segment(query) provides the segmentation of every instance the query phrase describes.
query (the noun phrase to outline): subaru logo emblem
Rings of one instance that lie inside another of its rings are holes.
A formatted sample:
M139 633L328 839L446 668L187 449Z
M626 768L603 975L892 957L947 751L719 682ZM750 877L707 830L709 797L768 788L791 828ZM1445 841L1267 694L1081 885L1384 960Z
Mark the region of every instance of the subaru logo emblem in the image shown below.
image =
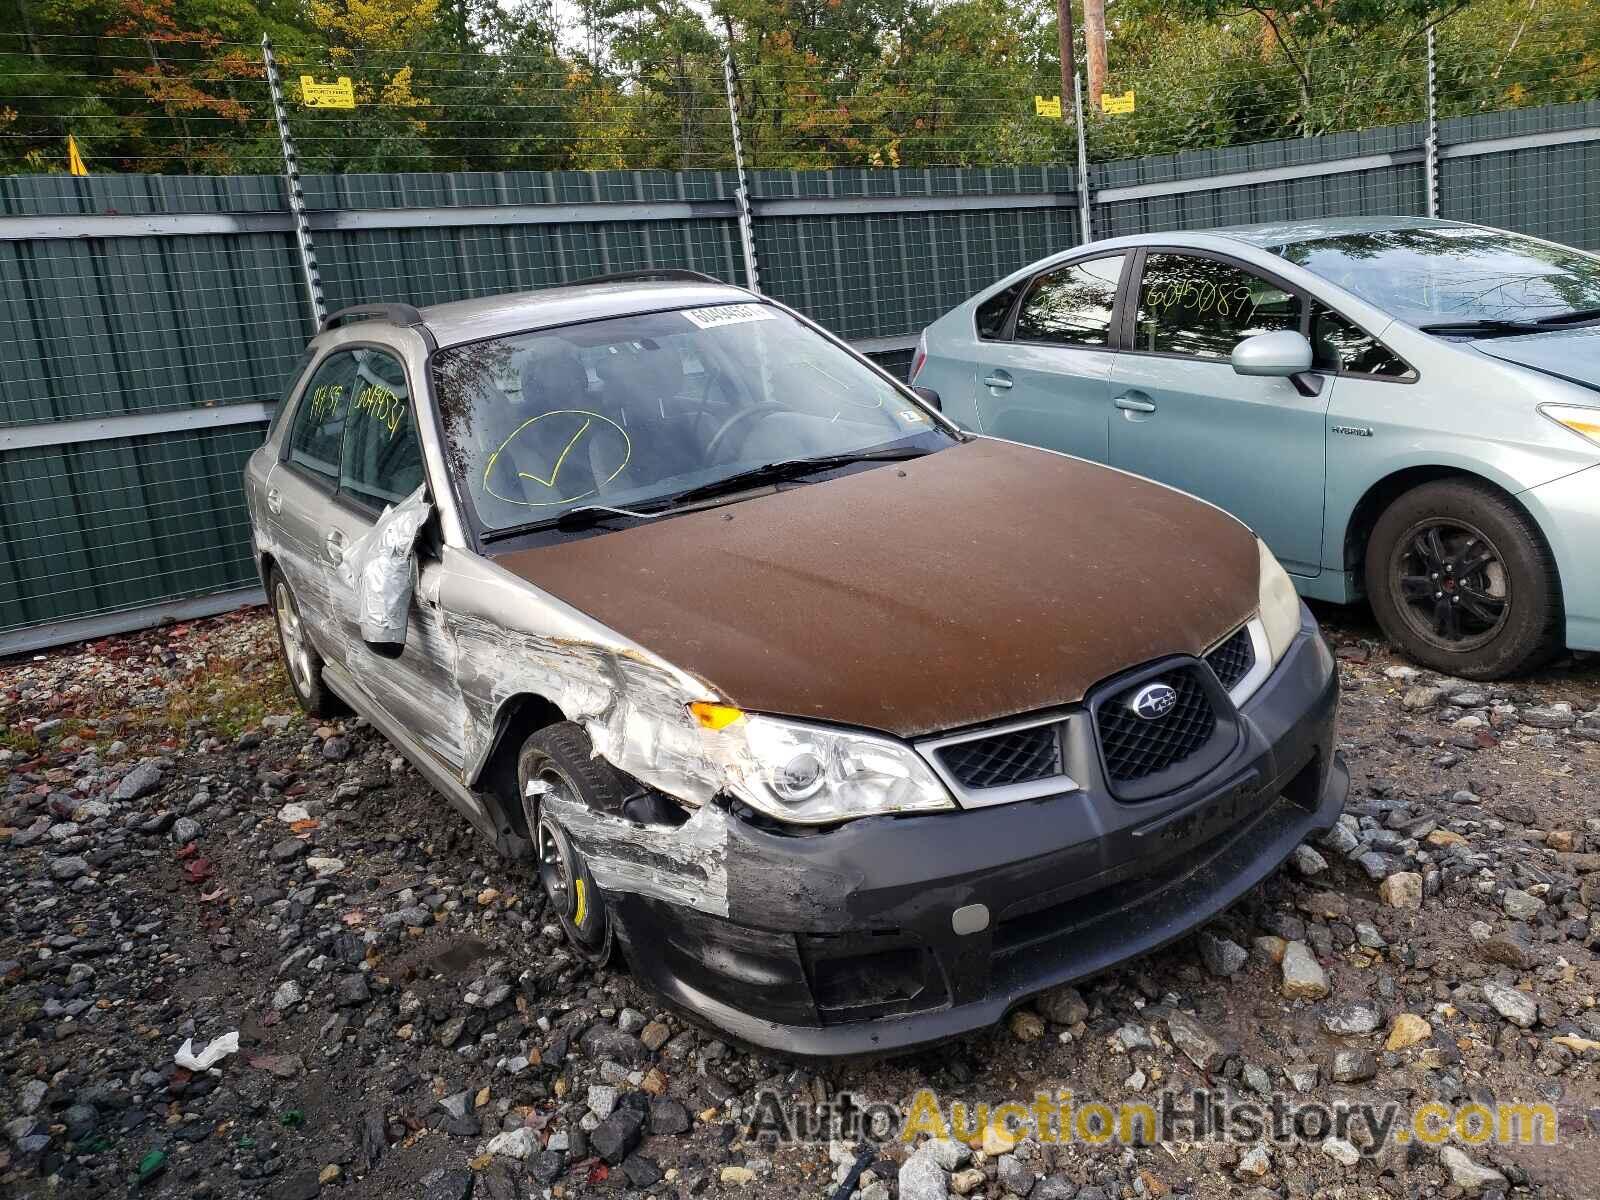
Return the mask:
M1151 721L1157 720L1167 715L1177 703L1177 693L1173 687L1163 683L1152 683L1140 689L1129 703L1129 707L1134 714L1144 720Z

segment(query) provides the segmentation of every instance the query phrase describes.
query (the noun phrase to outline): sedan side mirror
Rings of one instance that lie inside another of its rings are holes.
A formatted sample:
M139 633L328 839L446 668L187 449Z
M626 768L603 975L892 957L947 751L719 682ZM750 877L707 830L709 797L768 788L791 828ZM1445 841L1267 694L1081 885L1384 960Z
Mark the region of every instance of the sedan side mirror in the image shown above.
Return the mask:
M1288 378L1301 396L1317 396L1322 388L1320 378L1312 373L1313 349L1306 337L1297 331L1283 330L1254 335L1239 342L1232 351L1231 362L1234 372L1242 376Z
M926 387L913 385L911 389L926 403L935 410L942 412L942 402L939 394L936 390Z
M1288 378L1311 369L1313 358L1312 346L1305 336L1296 331L1284 330L1255 335L1238 343L1232 352L1231 359L1233 370L1238 374L1247 376Z

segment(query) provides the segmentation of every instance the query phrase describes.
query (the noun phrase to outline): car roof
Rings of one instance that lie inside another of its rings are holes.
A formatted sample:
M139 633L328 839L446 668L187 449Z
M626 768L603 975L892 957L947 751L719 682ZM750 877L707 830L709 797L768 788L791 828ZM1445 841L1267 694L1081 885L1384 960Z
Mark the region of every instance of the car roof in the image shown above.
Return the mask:
M363 314L351 314L359 319L337 326L338 330L422 324L439 348L500 336L606 318L709 305L749 302L758 298L744 289L709 280L703 282L688 280L622 280L575 284L438 304L412 310L413 320L372 319Z

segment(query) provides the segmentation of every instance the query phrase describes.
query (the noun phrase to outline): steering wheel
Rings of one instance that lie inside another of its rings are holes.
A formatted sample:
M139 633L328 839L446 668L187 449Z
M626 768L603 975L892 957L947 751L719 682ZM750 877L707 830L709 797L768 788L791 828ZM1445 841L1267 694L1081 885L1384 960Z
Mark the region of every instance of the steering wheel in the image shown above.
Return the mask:
M743 409L735 413L720 426L708 442L705 449L705 458L709 461L717 461L717 452L731 433L755 420L762 420L789 411L773 404Z

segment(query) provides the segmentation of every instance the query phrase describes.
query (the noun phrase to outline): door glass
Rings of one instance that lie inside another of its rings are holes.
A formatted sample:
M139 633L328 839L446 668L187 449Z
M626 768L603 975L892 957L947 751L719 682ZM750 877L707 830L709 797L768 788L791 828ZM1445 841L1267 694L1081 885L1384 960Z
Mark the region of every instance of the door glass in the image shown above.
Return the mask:
M415 427L404 368L392 355L366 348L355 353L357 368L344 439L340 483L341 492L376 509L402 501L422 483L423 473L420 445Z
M986 340L1002 339L1006 319L1017 296L1027 281L1021 281L985 301L977 308L975 316L976 330L979 337Z
M1259 333L1299 329L1300 302L1297 296L1239 267L1216 260L1157 252L1146 257L1139 295L1135 344L1137 350L1179 354L1212 359L1227 359L1239 341Z
M303 394L295 415L289 443L289 461L334 485L339 477L340 450L356 367L355 356L346 350L330 355L316 371Z
M1106 347L1110 341L1110 328L1122 265L1123 255L1071 264L1040 276L1034 283L1018 315L1015 332L1015 339L1088 347Z
M1407 380L1416 378L1415 371L1385 345L1338 314L1318 304L1314 309L1311 339L1314 351L1314 365L1318 370L1343 371L1387 378Z

